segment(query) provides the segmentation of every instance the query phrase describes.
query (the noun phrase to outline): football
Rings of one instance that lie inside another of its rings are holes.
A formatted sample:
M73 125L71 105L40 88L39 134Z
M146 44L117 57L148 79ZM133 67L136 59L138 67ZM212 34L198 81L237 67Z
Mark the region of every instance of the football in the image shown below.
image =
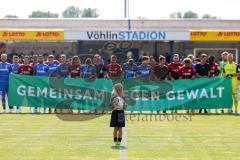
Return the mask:
M118 96L119 97L116 97L113 99L113 103L116 107L116 109L123 109L124 103L124 102L123 98L122 98Z

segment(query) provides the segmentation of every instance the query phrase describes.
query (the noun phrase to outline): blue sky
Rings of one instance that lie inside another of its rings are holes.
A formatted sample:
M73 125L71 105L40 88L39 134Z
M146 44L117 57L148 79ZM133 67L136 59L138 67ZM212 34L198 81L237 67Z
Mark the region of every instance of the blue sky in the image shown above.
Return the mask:
M149 19L168 18L169 14L176 11L184 12L190 10L191 10L201 15L207 13L221 18L222 19L240 19L240 13L238 9L240 5L240 0L129 0L130 8L130 18L135 18L140 16L145 17ZM8 0L4 1L1 1L0 17L3 17L7 14L16 15L22 18L27 18L30 13L34 10L49 11L61 14L63 10L72 5L77 6L82 9L90 7L93 8L98 8L100 12L100 18L110 19L119 18L123 18L123 5L124 0Z

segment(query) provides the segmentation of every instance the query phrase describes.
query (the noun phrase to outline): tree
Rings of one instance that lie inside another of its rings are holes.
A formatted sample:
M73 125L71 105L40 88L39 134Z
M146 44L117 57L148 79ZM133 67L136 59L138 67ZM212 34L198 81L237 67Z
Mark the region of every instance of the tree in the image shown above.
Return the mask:
M182 13L180 12L174 12L170 14L169 17L172 18L183 18L182 15Z
M62 12L62 17L67 18L79 18L81 16L81 12L82 12L79 8L74 6L71 6L69 7L65 10Z
M46 12L38 11L33 11L31 15L29 15L29 18L58 18L59 16L59 14L55 13L51 13L50 11Z
M18 18L18 16L14 15L7 15L3 18Z
M94 9L90 8L84 8L82 14L82 16L80 16L86 18L87 17L91 18L95 18L99 16L99 12L95 7Z
M209 14L204 14L202 17L202 19L217 19L217 17L216 16L212 16Z
M198 14L192 11L188 11L184 13L183 18L198 18Z

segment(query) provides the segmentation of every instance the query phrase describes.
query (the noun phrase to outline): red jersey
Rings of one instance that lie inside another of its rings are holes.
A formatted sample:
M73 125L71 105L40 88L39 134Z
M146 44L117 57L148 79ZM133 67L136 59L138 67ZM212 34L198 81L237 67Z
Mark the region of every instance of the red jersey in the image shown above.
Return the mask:
M176 63L172 62L174 63L170 63L168 66L169 72L171 75L175 80L178 79L179 79L179 72L180 68L184 65L178 62Z
M184 66L180 68L179 71L179 76L183 79L191 79L195 74L195 69L194 71L193 67L189 66L191 67L188 67Z
M33 67L37 64L39 63L30 63L30 66Z
M111 78L120 77L122 73L122 69L120 65L116 63L117 64L109 64L107 67L108 73L108 77Z
M81 66L80 65L76 66L71 65L69 68L70 72L71 79L72 78L80 77L81 70Z
M217 63L209 63L209 67L210 71L209 69L210 73L210 77L218 76L219 72L219 67Z
M18 70L18 73L24 75L33 75L33 67L29 65L24 65L24 64L20 66Z

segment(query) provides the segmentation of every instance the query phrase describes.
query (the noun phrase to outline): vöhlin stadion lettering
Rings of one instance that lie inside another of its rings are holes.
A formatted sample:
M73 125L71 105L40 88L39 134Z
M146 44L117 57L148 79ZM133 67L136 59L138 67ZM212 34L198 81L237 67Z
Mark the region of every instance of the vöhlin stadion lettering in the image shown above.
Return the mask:
M87 32L87 36L89 40L165 40L166 38L166 32L160 32L154 31L150 32L136 31L122 31L118 32L104 31L90 31L92 32Z

